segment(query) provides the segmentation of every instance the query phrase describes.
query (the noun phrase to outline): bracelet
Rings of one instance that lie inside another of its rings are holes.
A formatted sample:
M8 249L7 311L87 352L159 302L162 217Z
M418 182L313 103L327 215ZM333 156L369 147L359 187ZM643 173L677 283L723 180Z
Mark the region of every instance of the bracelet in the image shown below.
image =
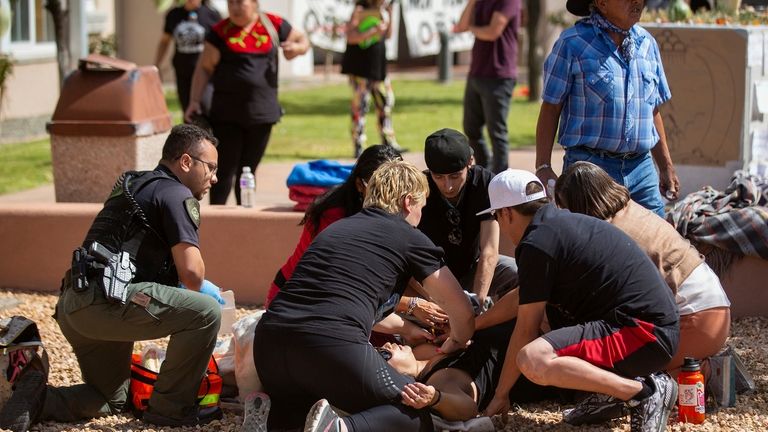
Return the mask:
M431 408L437 405L441 400L441 398L442 394L440 390L436 389L435 389L437 393L437 399L429 405L426 407Z
M406 313L408 315L413 315L414 310L418 305L420 301L421 300L417 297L411 297L408 306Z
M535 174L536 173L537 173L541 170L547 168L551 168L551 164L549 163L544 163L540 165L536 168Z

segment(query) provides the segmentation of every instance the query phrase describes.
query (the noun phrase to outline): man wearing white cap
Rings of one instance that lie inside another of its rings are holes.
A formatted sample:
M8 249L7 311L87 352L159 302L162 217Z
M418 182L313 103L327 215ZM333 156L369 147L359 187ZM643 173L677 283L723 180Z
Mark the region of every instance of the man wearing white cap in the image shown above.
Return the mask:
M679 335L678 317L670 291L650 260L628 236L604 221L558 209L547 200L543 185L533 173L510 169L495 176L489 186L490 208L482 212L494 215L503 234L508 236L516 246L515 254L519 268L519 301L512 305L502 301L498 306L505 308L507 319L517 318L495 396L485 411L487 415L506 414L509 408L508 392L522 374L535 383L596 393L564 413L565 420L573 424L596 423L630 411L632 431L662 431L676 399L677 387L667 373L658 373L671 358L677 347ZM545 311L552 330L540 336L539 330Z

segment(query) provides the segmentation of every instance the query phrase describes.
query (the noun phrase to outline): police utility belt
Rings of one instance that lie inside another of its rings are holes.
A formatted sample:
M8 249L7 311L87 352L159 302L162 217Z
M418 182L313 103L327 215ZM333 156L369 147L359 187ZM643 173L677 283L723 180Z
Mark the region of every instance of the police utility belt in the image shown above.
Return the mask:
M127 299L128 285L132 280L136 272L136 268L132 261L129 253L125 251L113 253L95 240L86 251L82 246L73 251L71 271L71 288L76 292L83 292L90 288L89 281L101 273L101 278L96 280L101 284L106 300L125 304Z

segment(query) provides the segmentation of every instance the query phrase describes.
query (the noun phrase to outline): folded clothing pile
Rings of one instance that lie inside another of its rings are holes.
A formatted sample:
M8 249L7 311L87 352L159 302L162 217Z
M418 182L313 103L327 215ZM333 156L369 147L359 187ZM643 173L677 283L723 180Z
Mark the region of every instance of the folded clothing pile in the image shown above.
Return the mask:
M289 199L295 202L294 211L305 211L314 200L334 186L343 183L349 176L353 168L354 164L344 164L336 161L322 160L317 160L308 162L296 164L289 175L286 182L289 189Z
M690 194L679 201L667 215L667 220L677 229L679 233L688 239L705 255L708 265L720 276L724 275L732 263L744 256L751 256L768 260L768 191L768 178L740 170L735 172L731 179L731 184L723 191L719 191L709 186Z

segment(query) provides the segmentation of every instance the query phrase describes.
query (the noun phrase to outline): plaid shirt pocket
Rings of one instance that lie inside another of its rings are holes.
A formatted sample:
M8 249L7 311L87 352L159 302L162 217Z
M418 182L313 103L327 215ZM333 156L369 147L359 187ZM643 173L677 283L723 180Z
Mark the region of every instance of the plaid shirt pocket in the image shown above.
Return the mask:
M660 104L659 89L659 78L656 72L656 69L652 63L646 60L639 60L639 69L642 79L641 93L640 97L649 104L654 107Z
M586 93L589 98L598 98L600 101L607 102L614 100L614 75L611 70L595 60L584 61L582 68L584 75L586 89Z

